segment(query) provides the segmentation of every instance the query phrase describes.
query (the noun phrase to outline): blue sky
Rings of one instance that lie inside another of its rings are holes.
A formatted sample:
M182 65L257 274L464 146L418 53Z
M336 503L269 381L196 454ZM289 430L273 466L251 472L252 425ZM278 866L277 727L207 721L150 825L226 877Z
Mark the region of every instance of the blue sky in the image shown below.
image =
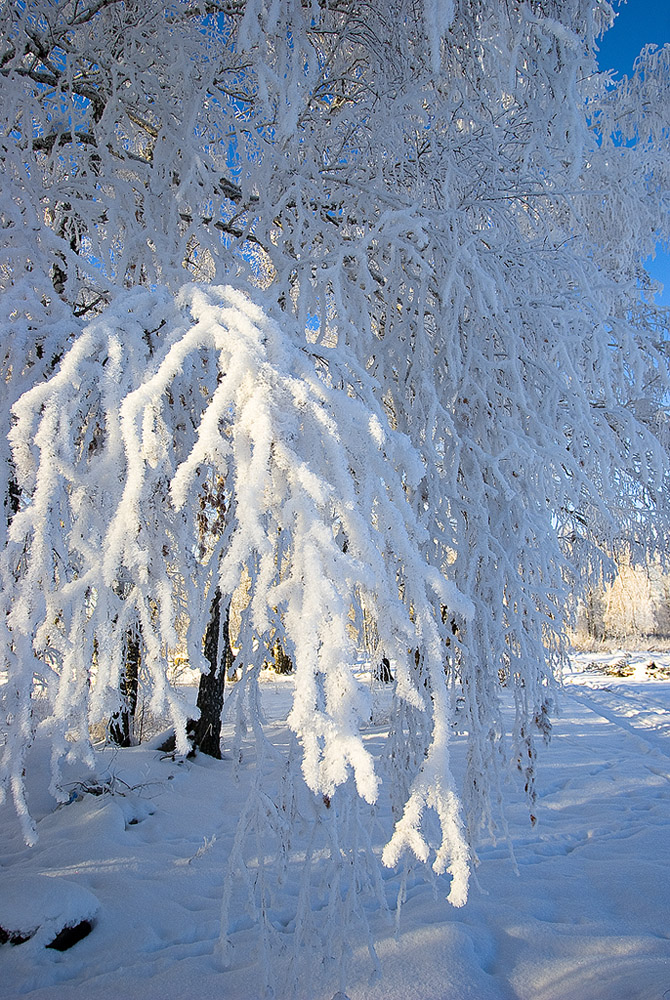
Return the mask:
M630 74L635 58L646 43L654 43L660 46L670 42L670 0L629 0L618 8L618 16L612 29L605 34L600 44L599 64L601 69L615 69L619 75ZM658 254L656 259L647 263L648 271L665 285L663 296L659 301L670 307L670 256L666 254Z
M614 27L607 32L601 41L599 62L601 69L615 68L620 74L630 74L634 60L646 43L653 43L660 46L670 41L670 3L666 0L629 0L618 8L618 14Z

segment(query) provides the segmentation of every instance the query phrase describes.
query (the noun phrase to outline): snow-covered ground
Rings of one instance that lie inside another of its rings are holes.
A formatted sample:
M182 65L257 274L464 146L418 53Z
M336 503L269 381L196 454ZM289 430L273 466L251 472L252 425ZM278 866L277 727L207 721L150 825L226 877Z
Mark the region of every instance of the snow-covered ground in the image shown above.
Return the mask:
M510 792L508 816L518 875L505 844L484 843L470 900L459 910L446 904L447 883L432 886L411 874L397 934L392 920L369 911L384 977L374 983L366 942L355 938L347 994L350 1000L657 1000L670 996L670 684L644 670L653 655L645 653L630 661L639 665L630 677L611 676L588 667L593 655L577 657L566 681L550 747L541 755L535 827L531 827L523 795ZM258 945L243 908L229 926L230 966L223 972L217 947L224 875L255 759L249 748L241 763L198 758L181 763L144 746L127 751L102 751L96 777L86 788L72 775L72 802L55 810L47 795L32 793L40 837L36 848L25 848L10 806L0 810L0 926L30 940L0 946L0 998L29 996L35 1000L210 1000L255 1000L263 996ZM323 978L327 956L310 951L297 978L299 1000L330 1000L339 988L337 976ZM284 720L291 694L291 680L279 679L262 686L271 739L280 748L287 744ZM46 947L60 925L88 919L94 930L67 951ZM378 692L370 741L383 742L383 692ZM286 900L297 898L300 864L287 868ZM398 892L398 876L389 872L383 886L391 903ZM289 999L279 960L274 1000ZM668 654L652 657L660 668L670 664ZM33 767L39 767L40 746L33 751Z

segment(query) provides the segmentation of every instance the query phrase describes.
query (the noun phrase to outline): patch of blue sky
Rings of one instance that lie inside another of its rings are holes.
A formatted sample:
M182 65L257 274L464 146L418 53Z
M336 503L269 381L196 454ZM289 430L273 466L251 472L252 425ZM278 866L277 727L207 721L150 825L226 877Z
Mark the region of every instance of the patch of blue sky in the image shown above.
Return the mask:
M653 44L659 47L670 43L670 0L624 0L617 9L617 17L614 25L604 36L600 42L598 59L601 70L614 70L616 80L631 73L635 60L645 45ZM656 296L657 303L670 307L670 255L667 247L658 246L655 256L647 259L644 264L652 278L664 286L662 294Z

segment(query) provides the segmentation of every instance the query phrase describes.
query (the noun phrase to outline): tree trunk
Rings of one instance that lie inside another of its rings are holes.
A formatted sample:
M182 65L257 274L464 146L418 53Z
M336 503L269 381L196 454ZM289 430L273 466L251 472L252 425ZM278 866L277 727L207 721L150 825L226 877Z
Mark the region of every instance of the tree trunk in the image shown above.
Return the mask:
M9 527L20 506L20 489L14 474L14 465L10 461L9 466L11 471L8 482L8 488L7 495L5 499L5 506L7 527Z
M378 663L374 670L374 675L375 679L387 684L393 682L393 675L391 669L390 662L386 656L382 656L381 663Z
M132 745L132 734L138 694L138 684L141 653L140 636L138 631L131 629L126 633L125 644L125 662L119 685L121 698L121 709L113 715L109 723L108 730L110 741L121 747L128 747Z
M585 621L587 635L596 640L602 640L605 636L604 611L604 601L601 593L596 592L595 588L589 588L584 601Z
M211 607L210 618L205 634L203 652L210 665L209 671L200 678L197 701L197 706L200 710L199 720L188 720L187 729L194 749L218 759L221 758L220 744L221 718L224 699L224 689L226 673L230 669L234 658L230 644L229 630L230 604L226 608L223 621L221 617L221 593L217 587ZM219 644L221 644L221 655L219 655Z
M293 663L290 657L285 651L283 646L279 639L276 639L271 650L273 656L275 672L279 674L290 674L293 670Z

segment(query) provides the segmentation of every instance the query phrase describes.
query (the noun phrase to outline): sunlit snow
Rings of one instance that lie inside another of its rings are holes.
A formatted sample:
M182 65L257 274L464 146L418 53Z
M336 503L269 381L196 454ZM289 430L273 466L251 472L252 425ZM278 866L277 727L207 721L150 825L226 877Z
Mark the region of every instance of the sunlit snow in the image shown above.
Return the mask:
M432 888L418 869L408 872L397 932L393 911L402 884L398 871L385 871L383 890L389 913L367 903L384 979L371 983L372 963L363 939L355 940L346 995L350 1000L554 1000L645 1000L662 996L670 987L670 940L667 921L667 875L670 857L670 684L647 668L649 653L631 658L633 673L623 679L589 668L589 655L577 659L567 677L550 746L540 759L536 825L531 826L524 796L512 793L507 814L518 875L506 844L483 841L476 883L462 909L448 905L449 876L437 876ZM262 863L277 852L271 834L246 845L246 864L254 879L245 887L229 866L236 825L256 775L256 751L250 742L232 760L230 724L224 734L225 760L175 760L148 746L98 752L95 774L70 775L72 803L58 807L36 794L39 760L32 760L34 810L40 839L36 848L26 849L10 805L0 810L0 927L17 908L36 914L35 886L49 880L54 892L44 895L42 921L54 923L59 900L64 922L93 915L93 931L66 953L45 949L46 930L20 945L0 945L0 996L56 1000L162 1000L186 996L248 1000L263 996L263 957L244 893L261 891ZM313 921L314 940L296 953L286 945L295 929L308 842L338 807L337 795L328 805L314 799L293 824L281 890L273 895L271 956L275 999L330 1000L338 991L338 971L332 968L318 889L313 889L301 922ZM276 790L291 739L286 722L294 682L289 678L272 678L261 684L270 740L277 754L264 759L263 787ZM363 733L367 749L383 753L388 693L383 686L371 686L372 721ZM221 902L227 878L232 886L226 926L227 968L222 964L220 934ZM452 741L454 771L462 774L463 737ZM389 803L381 801L375 821L382 829ZM658 669L670 665L670 655L652 655ZM381 850L384 837L372 835L375 852Z

